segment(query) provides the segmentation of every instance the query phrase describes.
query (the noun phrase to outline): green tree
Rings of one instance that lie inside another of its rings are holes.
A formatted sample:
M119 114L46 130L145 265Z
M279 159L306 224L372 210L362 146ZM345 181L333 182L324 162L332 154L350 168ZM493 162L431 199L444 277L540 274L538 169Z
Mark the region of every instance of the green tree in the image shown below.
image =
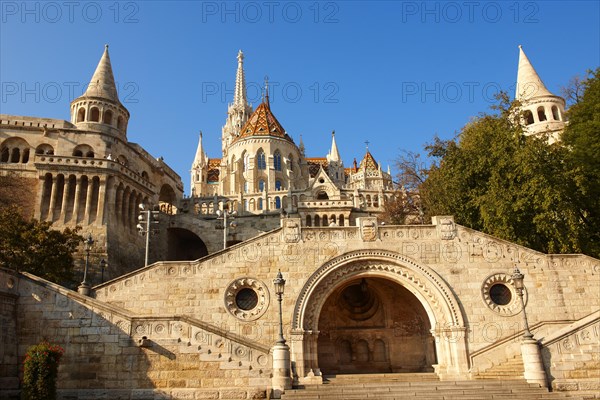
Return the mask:
M17 271L25 271L57 283L70 284L73 280L73 254L82 241L81 236L77 234L79 228L71 229L66 227L62 232L51 228L50 223L25 219L16 205L15 206L0 207L0 267L8 268Z
M586 241L582 249L589 254L600 255L600 67L594 71L590 71L588 75L582 82L583 94L579 96L578 101L567 112L569 122L562 136L563 143L570 150L567 154L565 160L570 171L569 181L572 185L570 201L575 205L582 223L586 229Z
M446 141L437 139L425 148L434 161L421 188L422 203L427 216L447 214L454 215L458 223L543 252L586 252L591 255L599 255L586 244L591 231L582 221L582 212L572 199L578 196L571 183L578 174L566 160L572 157L570 149L561 144L548 144L546 137L525 136L517 120L519 103L509 104L507 95L502 95L494 113L482 114L466 125L455 139Z

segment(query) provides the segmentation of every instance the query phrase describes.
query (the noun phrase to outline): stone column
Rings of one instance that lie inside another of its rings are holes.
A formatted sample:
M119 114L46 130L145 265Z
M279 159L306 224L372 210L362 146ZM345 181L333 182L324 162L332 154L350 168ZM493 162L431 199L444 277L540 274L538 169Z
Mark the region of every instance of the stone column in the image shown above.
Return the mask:
M40 221L42 220L42 211L44 206L45 196L45 176L42 176L38 181L38 187L36 207L35 211L34 218Z
M79 216L81 199L81 191L83 178L79 175L76 179L76 187L74 199L73 220L76 224L77 224Z
M281 394L285 392L285 390L292 388L290 351L289 346L284 343L276 343L272 349L273 355L272 398L281 398Z
M83 221L85 225L88 225L90 220L91 203L94 189L93 186L93 178L88 178L87 192L86 199L84 221Z
M521 350L524 367L524 378L530 383L536 383L543 387L547 387L548 385L540 348L537 340L530 338L523 338L521 345Z
M61 208L61 213L59 217L60 218L62 218L63 222L67 222L67 210L69 197L69 193L71 189L71 182L69 178L65 177L64 187L63 192Z
M56 206L57 190L57 176L53 176L52 179L52 185L48 215L48 219L51 223L52 222L54 218L54 210Z
M106 178L102 177L99 182L99 193L98 197L97 216L97 221L100 225L104 223L104 217L106 197L108 192L106 187L108 183Z

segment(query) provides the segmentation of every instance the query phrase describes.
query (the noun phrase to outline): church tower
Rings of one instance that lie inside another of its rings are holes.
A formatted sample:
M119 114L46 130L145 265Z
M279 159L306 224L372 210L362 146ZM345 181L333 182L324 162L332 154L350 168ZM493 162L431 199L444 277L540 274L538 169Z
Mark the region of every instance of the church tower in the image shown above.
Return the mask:
M207 191L208 167L208 158L203 148L203 137L202 132L200 132L198 146L191 170L191 195L205 195Z
M525 134L530 135L549 134L549 140L551 143L557 141L565 125L564 113L565 107L565 100L561 97L554 95L547 89L524 52L521 45L519 47L519 61L515 99L521 102L522 120Z
M129 112L122 104L119 99L108 51L108 45L105 45L105 49L96 69L84 94L71 102L71 122L81 129L86 130L99 131L119 137L126 141L126 136L128 121L130 116Z
M227 149L234 139L238 137L241 129L252 113L252 107L247 100L247 95L245 77L243 66L244 57L243 53L240 49L237 56L238 66L236 74L236 78L234 96L234 101L229 105L228 110L227 119L225 124L222 129L222 148L224 159L227 159Z

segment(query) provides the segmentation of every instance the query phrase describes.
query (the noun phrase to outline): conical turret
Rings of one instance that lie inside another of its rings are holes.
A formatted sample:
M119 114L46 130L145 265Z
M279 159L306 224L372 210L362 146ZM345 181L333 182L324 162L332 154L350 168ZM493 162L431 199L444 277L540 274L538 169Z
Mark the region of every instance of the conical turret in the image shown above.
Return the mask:
M563 98L553 95L546 87L523 50L522 46L519 46L519 60L517 77L516 92L515 98L520 102L521 108L523 129L525 134L530 135L548 135L549 142L557 141L564 127L564 116L565 102Z
M82 129L88 130L101 131L110 134L126 137L127 126L130 115L128 111L119 100L110 58L108 51L108 45L105 45L104 51L87 88L84 94L71 102L71 122Z
M522 46L519 44L519 59L516 90L515 98L520 101L521 101L541 96L552 96L537 73L533 66L524 52Z

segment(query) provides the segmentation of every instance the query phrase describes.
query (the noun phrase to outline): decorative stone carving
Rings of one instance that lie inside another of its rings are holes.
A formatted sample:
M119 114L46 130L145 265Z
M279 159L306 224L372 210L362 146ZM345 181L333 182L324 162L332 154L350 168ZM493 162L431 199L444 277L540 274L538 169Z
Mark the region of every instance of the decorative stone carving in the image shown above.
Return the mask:
M361 237L363 241L376 241L378 233L377 226L377 218L368 218L358 218L360 229Z
M261 317L267 310L269 303L269 292L267 287L262 281L249 277L244 277L235 280L230 283L225 290L224 301L226 309L235 317L243 321L252 321Z
M301 236L300 229L300 219L285 219L283 223L283 231L284 239L286 243L296 243L300 240Z
M512 316L518 314L521 310L521 305L517 294L514 288L514 284L512 279L507 273L495 273L486 278L482 285L481 292L484 303L494 312L504 316ZM523 294L525 305L527 302L527 290L524 289ZM501 295L502 301L498 301L497 297L498 295L493 292L499 292Z

